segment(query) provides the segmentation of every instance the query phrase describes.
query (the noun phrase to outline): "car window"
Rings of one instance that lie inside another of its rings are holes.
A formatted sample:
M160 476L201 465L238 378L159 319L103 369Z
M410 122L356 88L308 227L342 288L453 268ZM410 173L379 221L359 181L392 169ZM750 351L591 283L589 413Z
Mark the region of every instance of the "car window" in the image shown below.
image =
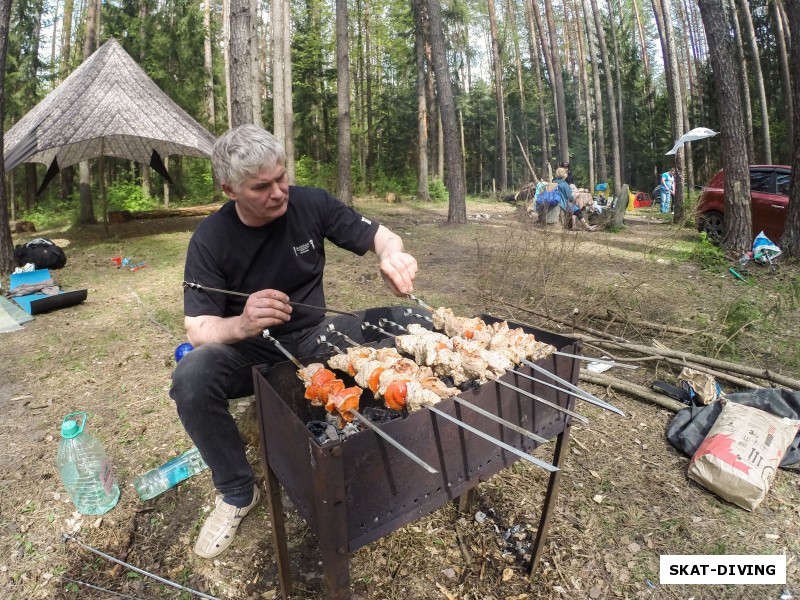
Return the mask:
M772 171L751 171L750 176L751 180L750 184L751 188L751 192L771 193L773 188L771 187Z
M788 196L791 179L791 174L789 173L779 171L776 178L777 190L777 194L782 195Z

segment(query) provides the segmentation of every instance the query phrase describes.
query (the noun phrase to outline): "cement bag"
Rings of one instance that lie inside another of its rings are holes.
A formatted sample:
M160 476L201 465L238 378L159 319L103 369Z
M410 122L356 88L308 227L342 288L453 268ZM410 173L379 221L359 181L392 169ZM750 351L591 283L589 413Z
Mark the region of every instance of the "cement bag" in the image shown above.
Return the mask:
M731 402L725 402L718 418L691 460L688 469L688 477L728 501L748 510L754 510L764 499L783 456L800 428L800 421L778 417L761 410Z

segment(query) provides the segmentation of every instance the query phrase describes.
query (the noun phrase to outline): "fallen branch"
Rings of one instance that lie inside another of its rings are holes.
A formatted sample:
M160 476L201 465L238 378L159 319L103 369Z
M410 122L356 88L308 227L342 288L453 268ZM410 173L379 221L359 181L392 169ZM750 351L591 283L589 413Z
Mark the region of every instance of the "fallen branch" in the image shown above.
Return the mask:
M626 322L639 327L644 327L652 330L668 332L683 335L714 335L709 332L698 331L671 325L660 323L650 321L625 315L620 315L610 309L606 309L607 315L595 312L587 312L588 315L594 318L607 321L612 321L618 318L624 318Z
M608 375L603 375L580 369L580 380L583 381L622 392L637 398L642 399L674 412L686 407L684 404L661 396L642 386L617 379Z
M735 376L692 363L671 358L667 358L666 361L671 364L674 364L681 367L688 367L697 371L711 375L717 379L729 382L742 388L753 389L759 389L761 386Z
M614 336L587 326L580 325L570 321L556 317L551 316L531 309L512 304L504 303L509 307L514 308L545 319L568 326L574 329L578 329L590 334L598 338L614 341L627 342L624 338Z
M750 377L772 382L791 389L795 391L800 390L800 380L795 379L772 371L711 358L691 353L664 348L658 348L626 342L599 340L591 340L598 345L611 344L629 350L649 355L658 354L667 358L674 358L697 363L720 370L727 371Z

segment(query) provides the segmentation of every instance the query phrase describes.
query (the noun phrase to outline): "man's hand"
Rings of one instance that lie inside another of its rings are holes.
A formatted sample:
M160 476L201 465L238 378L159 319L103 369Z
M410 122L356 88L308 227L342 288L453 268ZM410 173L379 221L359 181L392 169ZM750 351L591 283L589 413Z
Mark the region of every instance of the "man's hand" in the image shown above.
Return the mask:
M413 292L413 282L418 268L417 263L413 256L405 252L401 238L383 226L380 226L375 236L372 249L380 259L380 271L386 285L396 295L402 297L409 293Z
M238 316L225 318L217 316L205 315L194 317L185 317L185 325L189 341L196 347L206 343L222 343L229 344L238 342L247 338L261 335L263 330L287 322L290 318L292 307L287 303L289 299L287 295L277 290L262 290L249 296L242 314Z
M251 294L247 301L240 319L240 325L245 337L259 336L264 329L285 323L290 319L292 308L288 303L289 297L285 294L276 290L264 290Z
M413 282L417 269L417 263L413 256L404 252L394 252L381 259L380 266L380 271L385 283L392 291L396 295L401 297L413 292Z

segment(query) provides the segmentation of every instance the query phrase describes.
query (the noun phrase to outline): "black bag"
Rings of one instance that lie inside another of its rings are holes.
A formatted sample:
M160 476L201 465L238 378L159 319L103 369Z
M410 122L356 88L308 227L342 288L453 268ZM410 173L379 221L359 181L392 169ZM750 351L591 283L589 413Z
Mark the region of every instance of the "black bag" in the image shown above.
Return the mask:
M23 266L29 263L33 263L36 269L59 269L64 267L67 261L67 257L62 249L50 240L45 238L37 238L25 244L16 246L14 252L15 258L19 266Z

